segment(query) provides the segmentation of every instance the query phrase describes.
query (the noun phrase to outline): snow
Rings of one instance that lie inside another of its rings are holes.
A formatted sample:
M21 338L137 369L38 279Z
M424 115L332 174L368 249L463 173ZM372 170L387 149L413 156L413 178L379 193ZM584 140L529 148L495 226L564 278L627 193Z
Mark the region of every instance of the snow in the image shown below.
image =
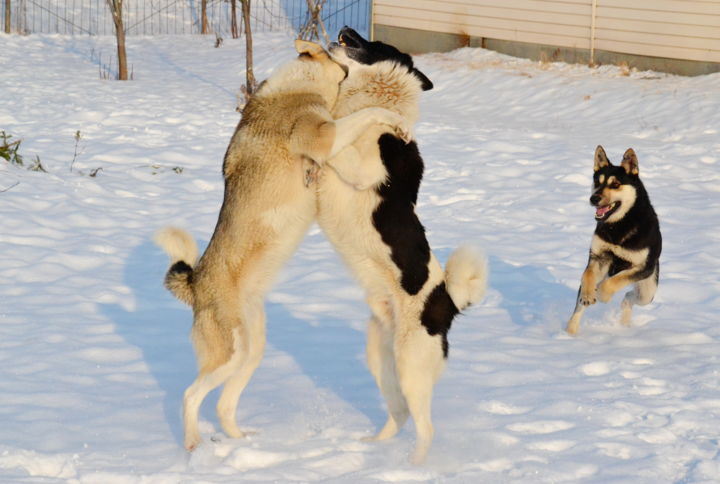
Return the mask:
M183 450L180 411L183 390L195 378L195 362L188 336L192 313L161 287L168 259L149 241L154 230L169 224L187 227L204 247L215 224L222 197L221 160L237 121L236 94L244 79L244 40L227 39L220 49L203 37L130 37L127 42L135 80L122 83L100 79L96 52L112 52L111 37L22 36L0 35L0 128L23 141L20 151L28 162L38 155L49 174L0 164L0 275L0 482L144 483L217 482L481 482L698 483L719 481L720 378L718 371L720 289L720 74L689 78L653 73L519 60L476 48L417 57L418 66L436 83L423 97L417 135L427 168L417 207L435 253L444 263L452 249L466 242L479 244L489 255L491 274L487 298L456 321L450 334L450 360L434 396L435 439L427 464L417 468L406 463L414 435L411 423L398 437L382 443L361 442L384 423L383 403L364 362L365 305L362 292L315 226L267 299L268 345L265 357L239 404L240 427L257 432L242 441L223 436L213 410L218 396L212 393L201 410L202 445L190 456ZM575 338L565 334L595 221L588 201L593 151L600 143L616 163L628 146L638 153L641 174L658 213L664 238L660 287L654 304L636 309L632 328L619 324L619 294L610 304L590 307ZM293 53L287 34L256 35L256 76L261 79Z

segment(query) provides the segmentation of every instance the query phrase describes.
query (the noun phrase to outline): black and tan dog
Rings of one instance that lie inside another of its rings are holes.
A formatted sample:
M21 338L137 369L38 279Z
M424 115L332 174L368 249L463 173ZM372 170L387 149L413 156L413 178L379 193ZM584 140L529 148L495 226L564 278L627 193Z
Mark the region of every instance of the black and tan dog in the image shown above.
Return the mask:
M626 294L622 304L622 323L629 326L633 304L646 305L652 301L657 289L659 274L659 260L662 242L658 219L644 186L639 177L638 161L635 152L631 148L626 151L619 167L609 161L603 148L599 145L595 151L593 190L590 202L596 209L595 217L597 222L591 245L588 265L583 273L575 310L567 326L567 333L575 334L578 330L582 315L586 307L595 303L598 298L602 302L608 302L615 292L630 284L635 286Z

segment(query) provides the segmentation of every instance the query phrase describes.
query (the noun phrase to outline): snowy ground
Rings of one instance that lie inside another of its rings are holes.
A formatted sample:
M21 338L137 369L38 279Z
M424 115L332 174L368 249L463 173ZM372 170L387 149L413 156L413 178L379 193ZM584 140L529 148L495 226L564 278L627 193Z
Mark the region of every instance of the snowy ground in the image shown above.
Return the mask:
M37 154L50 173L37 173L0 163L0 259L0 481L44 483L303 482L491 482L690 483L719 481L720 378L718 374L720 291L720 74L690 78L561 64L540 64L476 49L421 56L416 61L437 87L424 95L417 135L427 165L418 211L440 260L465 240L484 246L491 263L491 287L485 301L457 320L450 335L450 361L434 397L435 442L425 467L406 465L414 433L411 425L393 440L375 445L358 440L384 423L383 404L364 363L364 324L368 313L361 292L317 228L313 229L268 298L268 347L264 361L241 400L238 415L242 426L259 432L245 441L223 437L214 413L215 393L206 402L201 413L204 444L191 456L182 449L179 412L183 390L195 377L195 363L188 337L191 313L160 286L167 260L149 240L153 231L169 222L189 228L204 245L214 226L222 195L221 159L238 119L235 93L244 79L243 41L228 40L217 50L211 38L128 38L134 82L101 81L92 53L112 51L111 38L40 36L0 36L0 129L24 140L20 150L28 162ZM636 310L633 328L618 324L619 294L611 304L590 308L576 338L564 335L595 223L588 202L593 150L601 143L615 162L629 146L638 152L641 173L659 215L664 238L660 289L653 305ZM256 74L260 79L292 54L290 38L274 35L256 36ZM74 163L76 130L82 135Z

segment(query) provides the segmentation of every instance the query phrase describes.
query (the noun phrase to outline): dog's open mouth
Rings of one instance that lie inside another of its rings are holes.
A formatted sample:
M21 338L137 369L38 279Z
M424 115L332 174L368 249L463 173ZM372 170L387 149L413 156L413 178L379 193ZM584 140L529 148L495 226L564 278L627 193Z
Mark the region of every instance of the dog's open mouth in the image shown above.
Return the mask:
M356 38L357 34L352 29L345 27L339 32L337 40L338 44L343 47L358 48L360 47L360 39Z
M603 220L607 218L619 207L620 203L616 201L610 204L596 207L595 219L599 220Z

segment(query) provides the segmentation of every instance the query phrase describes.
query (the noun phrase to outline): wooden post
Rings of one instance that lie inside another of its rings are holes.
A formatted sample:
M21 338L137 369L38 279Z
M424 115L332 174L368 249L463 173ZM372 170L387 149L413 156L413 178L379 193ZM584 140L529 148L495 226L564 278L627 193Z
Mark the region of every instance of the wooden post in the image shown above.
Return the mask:
M238 26L237 22L236 9L236 0L231 0L231 34L233 39L239 38Z
M207 0L201 0L201 34L207 34L209 31L208 25L207 10Z
M241 0L241 4L246 41L246 87L247 95L251 95L254 91L256 86L256 82L253 69L253 52L252 37L250 25L250 0Z
M125 34L122 15L123 15L123 0L107 0L108 7L110 8L116 32L118 63L118 80L128 80L127 57L125 43Z
M10 34L11 32L11 0L5 0L5 33Z

